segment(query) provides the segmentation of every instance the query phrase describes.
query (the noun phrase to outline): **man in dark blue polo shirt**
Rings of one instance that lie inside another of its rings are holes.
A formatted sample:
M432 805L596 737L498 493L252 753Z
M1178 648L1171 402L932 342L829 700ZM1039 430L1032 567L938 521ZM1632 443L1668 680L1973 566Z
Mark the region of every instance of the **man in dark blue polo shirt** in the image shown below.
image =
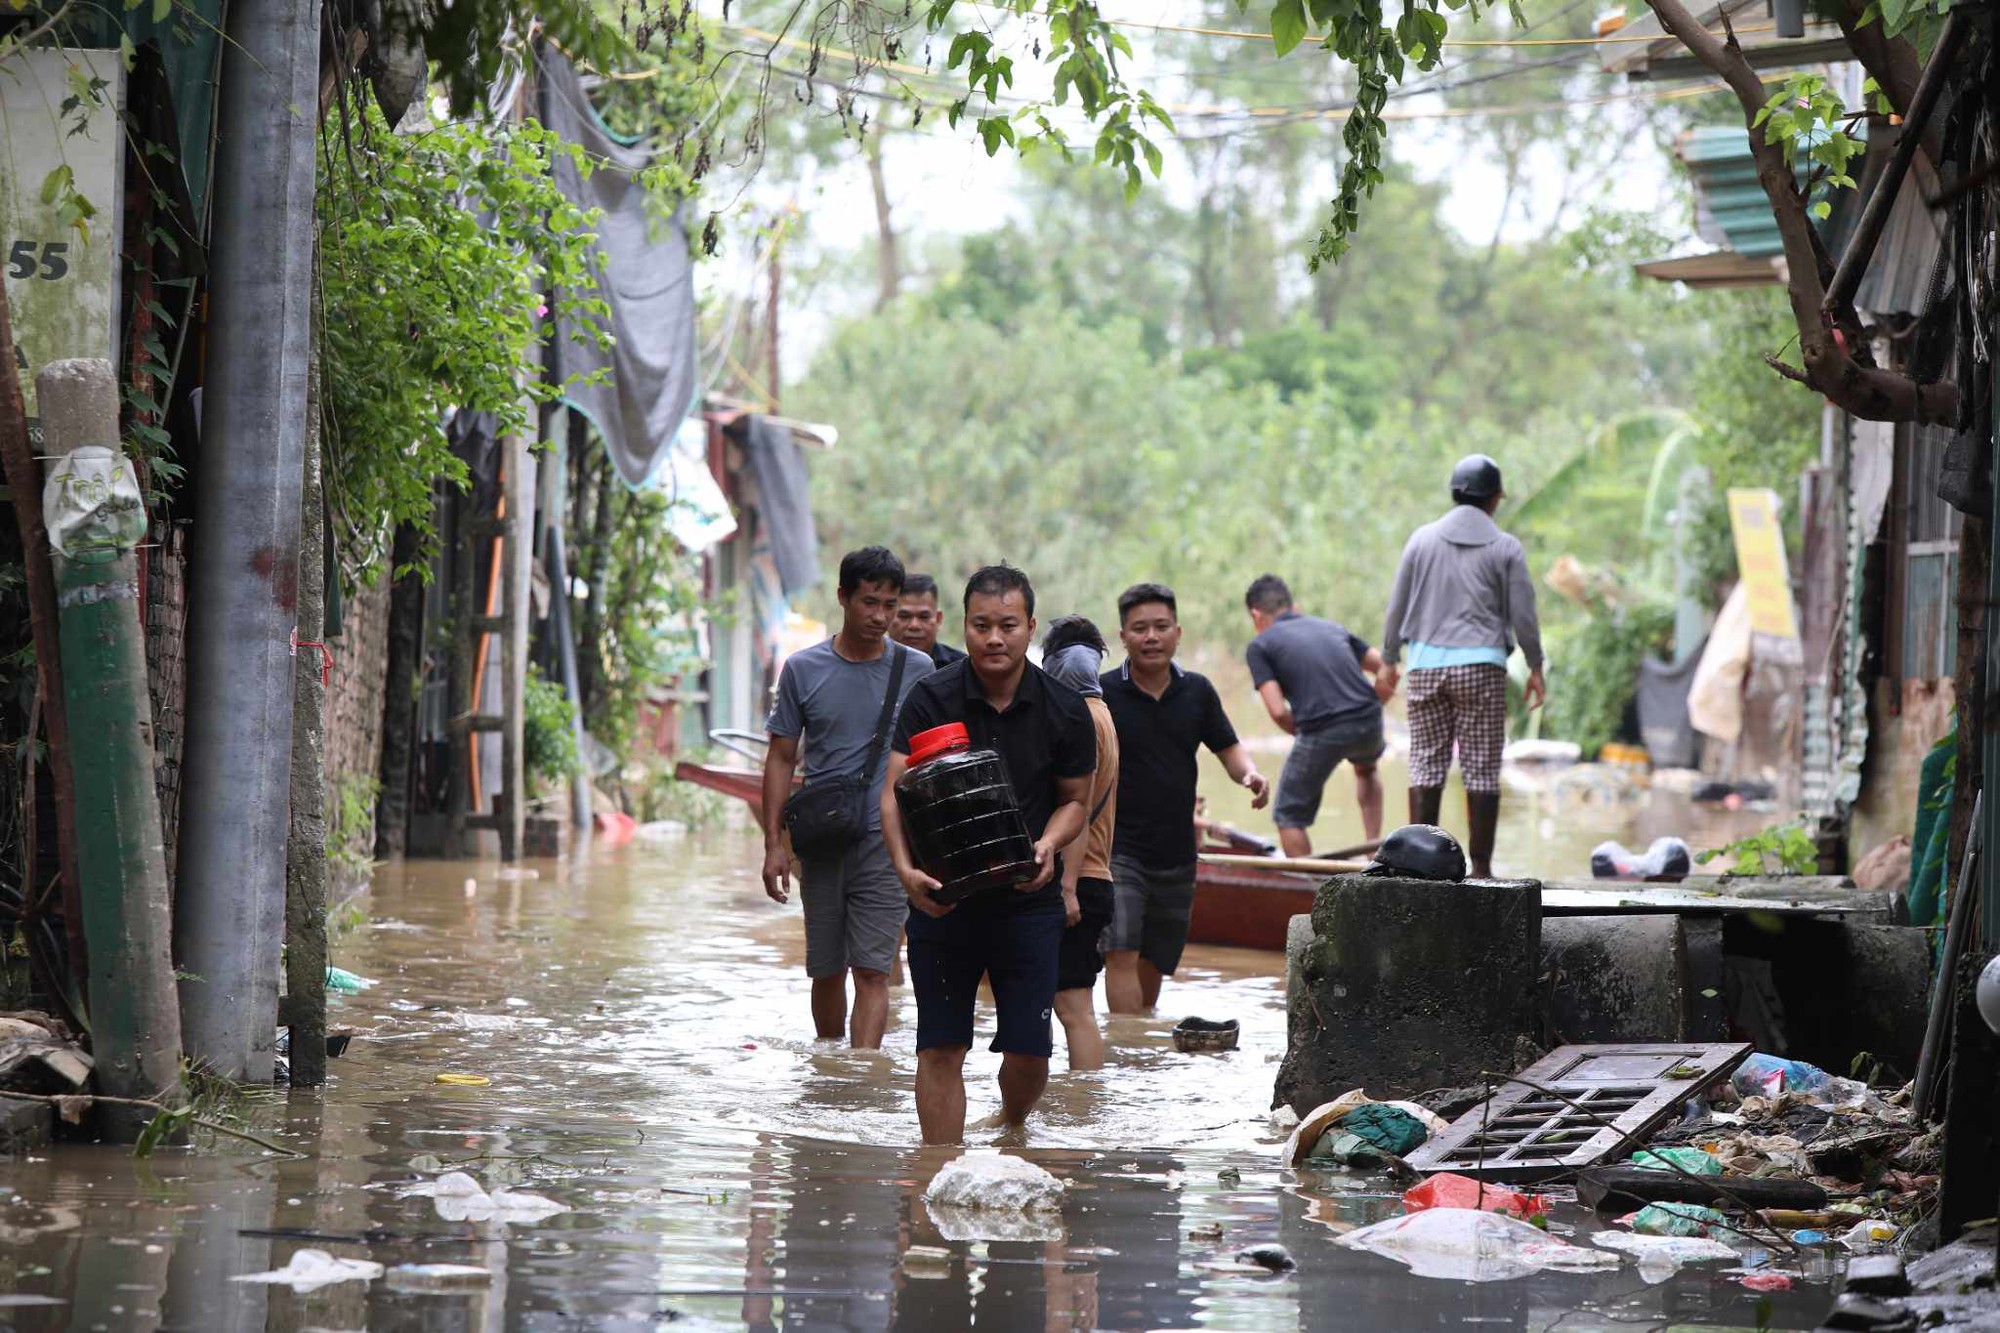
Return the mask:
M1364 837L1371 841L1382 836L1383 794L1377 765L1386 747L1382 706L1393 693L1395 678L1375 648L1339 623L1298 613L1285 580L1267 573L1251 583L1244 600L1256 634L1246 653L1252 681L1275 724L1296 739L1280 775L1274 819L1286 857L1303 858L1311 855L1310 828L1318 814L1325 784L1343 759L1353 766Z
M1264 807L1269 786L1239 742L1212 684L1202 675L1182 670L1173 660L1181 638L1174 592L1160 583L1142 583L1127 589L1119 598L1120 636L1128 656L1123 666L1101 678L1105 701L1112 714L1121 752L1112 862L1115 915L1106 942L1106 999L1113 1013L1146 1013L1154 1009L1165 976L1174 973L1186 943L1193 907L1197 850L1195 830L1198 749L1204 744L1220 758L1231 779L1253 792L1253 808Z
M907 924L909 972L918 1005L916 1101L925 1143L962 1143L965 1118L963 1063L972 1042L976 996L982 975L991 983L998 1028L991 1049L1004 1055L999 1075L1003 1120L1009 1128L1021 1126L1045 1089L1052 1042L1051 1020L1065 920L1058 851L1082 833L1097 749L1091 716L1081 696L1052 681L1026 658L1035 627L1033 587L1022 571L1003 565L980 569L968 583L964 598L967 658L933 673L911 690L898 720L881 806L885 840L911 906ZM940 885L915 864L893 791L908 765L912 736L953 721L965 725L975 747L996 751L1007 772L1040 868L1036 878L1017 889L992 889L951 905L931 897Z

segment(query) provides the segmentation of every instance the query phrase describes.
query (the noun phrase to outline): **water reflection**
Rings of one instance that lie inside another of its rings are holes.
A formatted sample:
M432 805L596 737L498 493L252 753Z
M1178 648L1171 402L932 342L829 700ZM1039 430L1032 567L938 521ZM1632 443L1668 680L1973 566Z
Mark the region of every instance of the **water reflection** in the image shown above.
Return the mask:
M1392 1262L1336 1247L1337 1234L1401 1205L1363 1180L1296 1181L1278 1169L1266 1107L1284 1036L1282 981L1275 955L1195 949L1171 993L1174 1013L1114 1024L1112 1064L1093 1074L1056 1073L1026 1153L1069 1183L1062 1214L1030 1238L972 1240L941 1228L922 1203L923 1188L951 1153L919 1150L911 1098L913 1012L907 990L897 990L886 1051L870 1055L812 1042L795 914L770 908L755 882L752 839L730 832L657 849L628 848L573 870L542 864L539 879L501 878L495 868L430 865L383 873L372 907L377 923L344 939L336 960L381 984L339 1003L338 1019L363 1030L323 1094L297 1093L266 1110L267 1132L308 1154L283 1161L232 1149L135 1161L120 1150L65 1145L40 1161L1 1163L0 1269L7 1294L66 1303L5 1309L14 1328L467 1330L655 1328L668 1321L764 1329L1400 1328L1482 1320L1492 1327L1608 1327L1625 1318L1755 1325L1757 1302L1723 1276L1692 1274L1649 1288L1631 1271L1470 1286L1414 1279ZM399 1188L447 1169L552 1197L572 1210L528 1225L444 1220L432 1199L399 1197ZM389 1265L389 1277L301 1293L229 1280L284 1265L304 1246ZM1166 1030L1183 1011L1242 1021L1241 1050L1195 1059L1173 1052ZM1775 1301L1772 1327L1809 1327L1826 1302L1823 1280ZM1294 1252L1299 1272L1276 1278L1232 1263L1239 1249L1275 1240ZM404 1264L455 1264L483 1271L442 1291L413 1290ZM442 1087L439 1072L483 1073L489 1088ZM972 1118L992 1108L991 1081L974 1083Z

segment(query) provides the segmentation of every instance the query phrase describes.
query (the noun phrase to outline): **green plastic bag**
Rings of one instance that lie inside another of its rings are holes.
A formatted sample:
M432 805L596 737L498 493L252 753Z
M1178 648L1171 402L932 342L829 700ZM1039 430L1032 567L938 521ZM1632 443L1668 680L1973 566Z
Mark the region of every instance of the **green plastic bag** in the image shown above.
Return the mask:
M1630 1159L1633 1165L1646 1169L1670 1171L1677 1167L1684 1173L1706 1176L1724 1175L1724 1167L1720 1160L1704 1150L1690 1146L1643 1150L1632 1155Z
M1355 1108L1340 1119L1338 1128L1359 1137L1385 1152L1402 1158L1424 1144L1428 1137L1428 1132L1422 1122L1404 1110L1385 1103L1371 1103Z
M1322 1133L1303 1163L1305 1167L1323 1169L1339 1167L1365 1169L1383 1166L1385 1155L1379 1147L1336 1125Z
M1690 1237L1705 1236L1712 1226L1726 1226L1727 1217L1714 1209L1687 1203L1657 1203L1649 1205L1633 1216L1631 1226L1635 1233L1644 1235Z

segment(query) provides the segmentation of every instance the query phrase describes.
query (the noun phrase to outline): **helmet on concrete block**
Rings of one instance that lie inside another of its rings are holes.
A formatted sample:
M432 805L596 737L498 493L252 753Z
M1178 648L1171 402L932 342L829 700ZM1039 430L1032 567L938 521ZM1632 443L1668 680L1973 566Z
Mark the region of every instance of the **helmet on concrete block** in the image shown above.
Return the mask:
M1450 481L1450 492L1455 500L1485 501L1503 493L1502 478L1499 466L1495 460L1485 454L1474 454L1463 458L1453 469Z
M1410 824L1397 829L1385 838L1364 873L1379 876L1396 876L1443 881L1461 881L1466 877L1467 863L1459 842L1445 829L1430 824Z

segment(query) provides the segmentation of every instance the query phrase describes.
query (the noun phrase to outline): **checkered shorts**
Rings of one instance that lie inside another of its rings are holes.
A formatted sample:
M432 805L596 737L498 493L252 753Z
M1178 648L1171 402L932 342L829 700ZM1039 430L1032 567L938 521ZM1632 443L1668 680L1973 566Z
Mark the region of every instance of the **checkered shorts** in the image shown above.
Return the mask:
M1419 787L1443 787L1456 745L1466 791L1482 793L1498 792L1500 767L1505 740L1507 704L1507 674L1504 665L1480 664L1413 670L1407 676L1407 711L1410 730L1409 783Z

